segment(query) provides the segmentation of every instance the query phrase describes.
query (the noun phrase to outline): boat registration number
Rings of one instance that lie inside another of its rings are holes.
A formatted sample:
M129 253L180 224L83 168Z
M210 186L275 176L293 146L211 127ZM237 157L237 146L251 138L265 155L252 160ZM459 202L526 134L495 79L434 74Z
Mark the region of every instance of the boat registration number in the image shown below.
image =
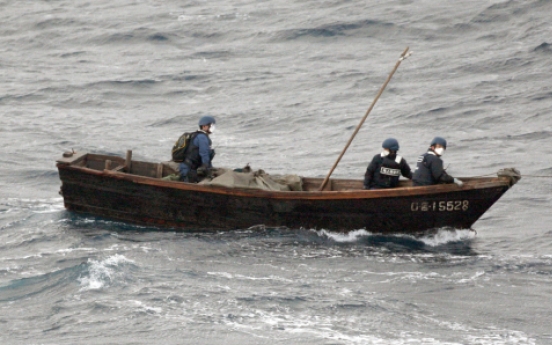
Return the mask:
M423 202L411 202L411 211L415 212L422 211L420 212L435 211L445 212L460 211L467 211L469 208L469 200L451 200L447 201L443 201Z

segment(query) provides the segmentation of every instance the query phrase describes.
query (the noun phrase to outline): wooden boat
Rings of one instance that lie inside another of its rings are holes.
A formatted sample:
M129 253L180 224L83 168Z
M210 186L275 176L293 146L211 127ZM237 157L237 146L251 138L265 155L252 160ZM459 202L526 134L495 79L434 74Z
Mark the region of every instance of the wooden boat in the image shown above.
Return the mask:
M65 153L63 158L57 160L57 166L62 184L60 192L67 210L138 224L198 231L244 229L255 226L319 229L338 231L364 229L376 233L406 233L417 234L444 227L459 229L468 229L520 178L518 170L510 169L496 177L462 178L465 184L461 188L454 184L413 187L409 181L402 181L399 188L380 190L363 190L363 181L350 179L330 179L324 191L317 191L323 179L302 177L303 191L268 191L211 186L169 181L160 178L172 172L163 164L131 160L131 152L125 157L87 153Z

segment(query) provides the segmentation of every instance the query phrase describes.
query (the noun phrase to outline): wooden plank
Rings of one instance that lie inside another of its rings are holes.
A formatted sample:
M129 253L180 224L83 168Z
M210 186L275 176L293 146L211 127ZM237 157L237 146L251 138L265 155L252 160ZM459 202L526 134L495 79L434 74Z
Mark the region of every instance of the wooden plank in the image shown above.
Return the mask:
M93 161L102 162L102 166L104 161L109 159L113 162L116 162L120 164L124 164L124 160L123 158L118 156L108 155L95 154L89 153L87 159L89 161Z
M76 152L71 155L67 157L61 157L63 158L57 160L56 162L60 164L74 164L84 160L87 156L88 154L87 152L83 152L79 153L80 152Z
M107 170L114 170L113 167L118 165L122 166L124 164L124 160L121 157L106 155L88 154L86 165L86 167L95 170L103 171L105 168L107 159L111 161L111 169Z
M125 171L129 173L132 171L132 150L127 150L126 154L125 165Z
M157 164L157 168L156 177L158 178L162 178L163 176L163 165L160 163Z
M132 174L135 175L147 177L156 178L157 176L157 163L146 162L138 161L132 161Z
M316 191L319 187L321 185L322 179L320 178L309 178L303 177L302 180L303 190L306 191Z
M111 170L111 162L112 164L111 160L106 160L105 163L105 168L103 169L107 170Z

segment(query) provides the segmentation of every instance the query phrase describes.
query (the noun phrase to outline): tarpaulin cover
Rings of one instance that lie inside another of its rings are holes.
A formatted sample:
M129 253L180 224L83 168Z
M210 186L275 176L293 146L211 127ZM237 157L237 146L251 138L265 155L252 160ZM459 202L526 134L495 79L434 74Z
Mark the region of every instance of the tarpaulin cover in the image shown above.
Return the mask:
M198 184L206 185L221 186L230 188L253 189L257 189L271 191L302 191L302 179L297 175L270 175L262 170L250 171L243 169L245 171L236 171L229 169L214 169L213 174L213 178L206 178Z
M206 185L221 186L229 188L254 189L273 191L302 191L302 180L300 176L296 175L270 175L261 169L254 171L248 166L241 169L234 169L216 168L211 170L211 176L202 180L199 184ZM178 168L178 163L172 162L163 162L167 169L170 174L162 179L176 181L179 181Z

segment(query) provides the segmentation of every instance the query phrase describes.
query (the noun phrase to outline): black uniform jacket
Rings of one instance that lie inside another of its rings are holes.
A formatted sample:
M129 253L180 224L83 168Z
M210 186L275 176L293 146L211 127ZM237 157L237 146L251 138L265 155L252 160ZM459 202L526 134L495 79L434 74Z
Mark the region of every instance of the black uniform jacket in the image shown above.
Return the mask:
M414 186L420 186L437 184L442 183L453 183L454 179L452 176L448 175L443 167L443 162L440 157L435 154L432 150L430 150L418 158L417 166L412 178Z
M397 186L401 175L411 180L412 176L411 170L405 159L397 155L390 155L383 157L379 153L373 157L371 162L368 166L365 175L364 184L364 188L367 189L392 188Z

